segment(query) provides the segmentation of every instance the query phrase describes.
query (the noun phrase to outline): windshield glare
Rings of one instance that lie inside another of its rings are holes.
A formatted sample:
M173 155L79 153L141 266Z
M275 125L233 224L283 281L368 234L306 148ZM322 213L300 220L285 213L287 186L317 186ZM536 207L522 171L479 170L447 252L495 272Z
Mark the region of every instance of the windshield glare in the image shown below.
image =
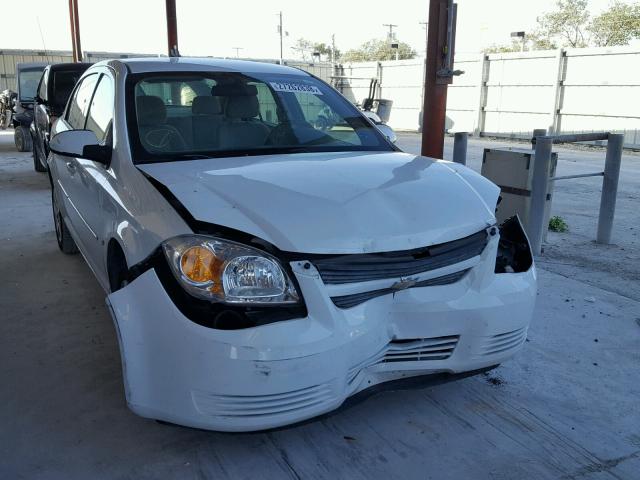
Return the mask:
M134 118L128 120L136 160L142 162L204 157L324 151L388 151L393 149L380 132L361 116L358 110L329 86L311 77L300 75L275 75L226 73L145 75L133 83L132 91L134 107Z
M21 101L33 101L44 68L43 66L41 69L33 70L23 70L19 72L19 93Z

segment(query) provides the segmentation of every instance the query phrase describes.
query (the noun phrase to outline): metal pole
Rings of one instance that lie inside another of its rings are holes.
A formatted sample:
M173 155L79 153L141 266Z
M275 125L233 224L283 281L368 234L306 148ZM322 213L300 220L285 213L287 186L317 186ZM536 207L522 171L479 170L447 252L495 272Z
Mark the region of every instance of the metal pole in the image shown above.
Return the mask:
M425 72L421 151L421 155L436 158L443 158L446 113L447 91L447 84L443 82L438 82L437 73L443 60L443 50L446 46L446 34L448 23L447 9L449 0L430 0L429 13L429 26L427 34L427 51Z
M546 129L534 129L533 131L532 140L531 138L532 149L535 149L536 142L536 138L540 136L545 136L547 132Z
M528 220L527 231L531 245L532 250L534 255L540 255L544 231L545 210L549 179L549 171L552 149L552 138L547 136L539 136L536 140L530 206Z
M72 41L72 53L74 62L82 62L82 51L80 39L80 31L78 11L78 0L69 0L69 7L70 21Z
M597 243L606 244L610 244L615 210L618 184L624 139L624 134L609 134L606 155L599 215L597 234Z
M180 56L178 47L177 21L175 0L166 0L166 10L167 28L168 50L168 55L171 57L176 57Z
M283 18L282 11L280 11L279 14L279 24L280 44L280 65L284 65L283 58L283 33L284 35L283 28Z
M453 162L461 164L466 165L467 146L468 140L468 132L456 132L454 135L453 158Z

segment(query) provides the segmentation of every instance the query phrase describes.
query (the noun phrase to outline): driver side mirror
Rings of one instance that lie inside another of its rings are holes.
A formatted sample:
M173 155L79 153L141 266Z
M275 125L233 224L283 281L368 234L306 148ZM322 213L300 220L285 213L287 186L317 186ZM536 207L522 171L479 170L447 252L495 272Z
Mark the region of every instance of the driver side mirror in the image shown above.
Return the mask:
M57 134L49 141L49 148L53 153L64 156L80 158L94 161L104 165L108 165L111 159L112 147L108 145L101 145L94 132L89 130L67 130Z

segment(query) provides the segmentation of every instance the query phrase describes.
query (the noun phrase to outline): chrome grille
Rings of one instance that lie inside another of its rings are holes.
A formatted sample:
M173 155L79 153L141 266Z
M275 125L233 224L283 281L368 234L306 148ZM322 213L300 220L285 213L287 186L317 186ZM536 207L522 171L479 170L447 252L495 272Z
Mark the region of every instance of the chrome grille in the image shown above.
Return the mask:
M387 288L347 295L331 297L331 299L336 306L343 309L350 308L377 297L393 293L398 290L391 288ZM452 284L462 279L469 270L470 269L462 270L461 271L431 279L426 280L415 283L411 288L447 285Z
M313 262L325 284L339 284L363 282L382 279L403 277L437 269L456 264L478 255L484 250L488 240L486 231L482 230L470 236L449 242L413 250L381 253L341 255L315 259Z

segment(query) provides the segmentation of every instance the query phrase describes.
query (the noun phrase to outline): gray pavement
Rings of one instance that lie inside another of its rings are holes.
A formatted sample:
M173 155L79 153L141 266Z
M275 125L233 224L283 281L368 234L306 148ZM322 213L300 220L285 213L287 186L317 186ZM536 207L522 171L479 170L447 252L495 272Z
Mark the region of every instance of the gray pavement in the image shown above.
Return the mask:
M382 393L352 407L305 424L268 433L224 434L163 425L135 416L125 407L117 342L101 289L80 256L67 257L57 250L50 211L50 191L45 175L34 173L30 155L13 151L10 132L0 133L0 405L0 479L269 479L290 478L369 479L386 478L419 479L639 479L640 475L640 310L637 286L628 286L638 274L637 212L639 157L624 158L620 208L614 233L617 245L605 247L590 243L595 234L596 181L568 184L556 192L554 212L566 218L572 231L564 237L554 236L539 262L539 301L525 348L518 356L489 374L442 385ZM562 173L591 167L602 154L563 150ZM478 167L483 146L497 143L471 140L471 167ZM408 150L417 144L416 136L402 135L399 143Z

